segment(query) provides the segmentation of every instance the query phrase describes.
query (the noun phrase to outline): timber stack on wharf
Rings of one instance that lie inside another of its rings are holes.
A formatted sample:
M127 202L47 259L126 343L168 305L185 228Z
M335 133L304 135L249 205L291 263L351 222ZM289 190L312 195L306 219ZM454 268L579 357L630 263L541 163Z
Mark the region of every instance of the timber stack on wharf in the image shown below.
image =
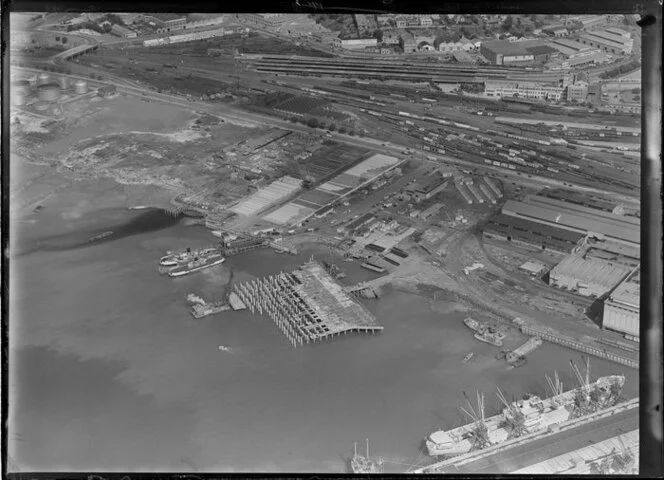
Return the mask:
M557 344L601 358L636 369L639 369L639 360L625 357L609 352L604 349L584 344L571 338L529 325L524 324L519 318L513 321L520 327L520 331L527 335L536 336L546 341Z
M375 317L363 306L349 295L326 271L323 265L312 260L290 273L281 273L239 284L234 285L234 291L252 313L256 312L269 315L292 345L296 347L350 333L377 333L382 331L383 327L377 324Z

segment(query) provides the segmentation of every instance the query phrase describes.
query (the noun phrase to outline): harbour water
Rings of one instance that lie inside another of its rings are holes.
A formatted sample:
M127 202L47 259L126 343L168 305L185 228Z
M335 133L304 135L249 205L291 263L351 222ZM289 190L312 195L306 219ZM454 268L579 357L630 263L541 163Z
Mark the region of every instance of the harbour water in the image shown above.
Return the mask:
M222 296L230 266L235 270L235 282L296 267L313 253L324 261L329 251L303 251L299 256L279 255L268 249L230 258L223 265L177 279L157 274L157 260L168 249L203 246L217 240L207 230L176 223L155 229L135 227L132 232L83 248L74 248L76 241L63 237L59 240L73 248L50 250L33 249L13 260L11 267L9 456L21 470L69 470L276 471L345 472L354 442L370 437L372 454L388 459L387 470L402 471L420 455L423 437L435 428L451 428L467 422L458 408L465 403L463 392L485 391L487 416L497 412L500 405L494 394L497 384L509 398L528 392L546 395L544 374L557 369L567 389L574 385L569 360L582 364L581 354L547 343L533 353L523 367L512 370L493 357L499 349L475 340L452 305L393 290L378 300L364 301L385 328L381 335L347 336L325 343L293 349L268 317L231 311L194 321L184 300L193 291L212 301ZM146 212L113 211L95 213L94 229L76 233L76 239L119 228L118 219L129 221ZM638 395L638 372L592 358L592 376L620 373L627 375L626 397ZM377 276L354 263L339 262L349 284ZM36 223L26 235L30 241L50 236ZM522 343L522 336L507 339L507 349ZM461 362L470 351L476 353L470 363ZM57 215L53 206L43 214Z

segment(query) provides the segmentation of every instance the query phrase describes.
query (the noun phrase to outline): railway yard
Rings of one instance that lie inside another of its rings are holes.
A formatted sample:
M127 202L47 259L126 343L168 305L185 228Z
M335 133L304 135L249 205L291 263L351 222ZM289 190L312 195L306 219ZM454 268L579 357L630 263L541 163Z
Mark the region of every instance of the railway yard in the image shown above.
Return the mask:
M109 178L126 187L125 203L195 210L209 230L234 238L263 237L292 246L325 248L372 271L371 278L347 291L390 286L430 298L453 298L469 312L478 311L511 329L515 318L534 328L547 328L553 337L563 332L604 358L622 358L624 365L638 365L638 338L608 321L601 305L639 264L641 127L638 115L607 113L594 108L510 97L491 98L468 91L495 79L559 84L566 72L494 65L460 65L377 58L340 57L256 31L237 33L213 39L148 48L127 43L106 45L65 64L68 73L45 73L49 56L22 54L31 64L12 68L14 85L26 99L12 109L12 153L24 166L12 182L12 212L18 219L36 219L49 197L84 179ZM329 273L314 281L322 266L309 262L296 275L280 273L234 290L251 309L266 309L294 346L333 336L340 332L382 330L363 306L337 287ZM576 275L565 262L570 258L609 263L624 272L610 285L593 287L595 279L556 280ZM334 310L334 301L344 302L354 320L320 321L325 309ZM36 87L49 81L61 82L56 100L47 100ZM323 296L316 313L296 296ZM293 308L306 313L306 322L293 326L287 316ZM75 81L87 83L85 93L72 87ZM255 300L267 291L270 301ZM289 294L288 306L277 298ZM597 226L583 225L589 217ZM65 183L50 182L57 175Z

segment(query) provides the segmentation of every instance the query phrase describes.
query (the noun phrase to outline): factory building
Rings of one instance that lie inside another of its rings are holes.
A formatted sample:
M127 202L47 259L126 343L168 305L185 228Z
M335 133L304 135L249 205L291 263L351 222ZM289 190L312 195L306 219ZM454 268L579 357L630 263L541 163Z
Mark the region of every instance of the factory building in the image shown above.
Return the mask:
M334 44L337 48L341 48L351 50L355 50L376 47L378 43L376 38L356 39L352 39L342 40L338 38L334 40Z
M564 229L538 223L534 221L502 214L499 214L491 218L487 224L483 227L482 231L484 238L496 239L511 242L527 248L546 251L561 254L569 254L577 249L585 237L582 233L569 231Z
M634 340L638 340L639 336L640 318L640 268L637 268L634 272L627 277L609 296L604 305L602 324L603 328L619 332L625 334L627 338Z
M603 238L630 245L640 245L640 222L639 218L618 215L608 212L537 195L529 195L522 201L508 200L503 207L502 213L509 216L523 218L536 222L541 225L548 225L594 237Z
M111 28L111 33L117 36L124 38L136 38L138 34L134 31L120 25L116 24L114 24Z
M162 14L154 14L147 17L157 25L157 33L164 33L186 29L187 19L185 15L179 14L164 13Z
M550 273L549 285L571 291L583 296L594 297L600 297L613 289L629 275L630 269L624 265L616 264L595 258L591 259L576 255L570 255L553 268Z
M566 91L566 98L567 102L585 103L587 99L588 91L588 84L585 82L579 82L567 86Z
M261 29L272 29L277 28L288 21L292 20L292 14L289 19L289 15L284 13L270 13L264 14L247 13L243 14L237 14L237 19L246 24L254 26Z
M573 58L580 55L597 52L600 50L590 46L570 39L560 38L552 41L549 45L553 48L559 51L564 58Z
M535 82L525 82L498 80L485 81L485 90L484 94L489 97L516 97L541 100L558 101L563 97L564 90L562 87L545 85Z
M547 62L554 58L558 55L558 51L550 46L547 41L539 40L525 40L519 41L500 40L496 41L482 42L480 46L480 53L491 63L495 65L529 65Z
M597 48L607 53L618 54L624 54L628 55L632 53L633 45L633 40L628 33L618 29L606 29L604 30L580 33L579 38L579 42L585 45L589 45Z
M404 53L415 53L417 50L417 44L413 35L407 31L404 30L400 32L399 43Z

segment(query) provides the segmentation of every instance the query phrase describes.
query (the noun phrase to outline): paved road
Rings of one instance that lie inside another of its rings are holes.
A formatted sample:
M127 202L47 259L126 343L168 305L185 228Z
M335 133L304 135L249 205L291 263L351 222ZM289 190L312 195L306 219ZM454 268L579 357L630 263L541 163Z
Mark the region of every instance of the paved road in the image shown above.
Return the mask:
M515 447L498 454L481 459L458 467L450 467L446 469L446 473L462 473L489 474L509 473L546 460L631 431L639 428L639 408L634 408L582 426L558 433L558 434Z

